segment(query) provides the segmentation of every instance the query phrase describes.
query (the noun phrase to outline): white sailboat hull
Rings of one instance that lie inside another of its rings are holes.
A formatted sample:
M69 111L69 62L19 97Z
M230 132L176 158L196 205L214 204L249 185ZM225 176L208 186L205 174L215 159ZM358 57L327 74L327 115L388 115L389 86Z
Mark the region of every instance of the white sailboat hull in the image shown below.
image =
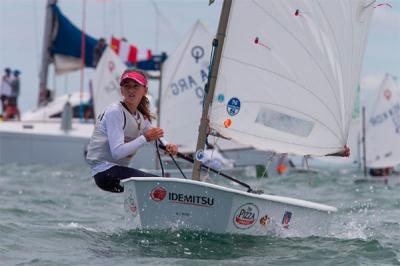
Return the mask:
M89 141L90 135L93 130L93 124L87 124L73 123L73 129L68 132L61 131L59 122L20 122L8 121L0 123L0 164L14 163L27 164L84 164L84 150Z
M124 187L124 203L128 226L132 229L159 229L163 230L174 229L181 229L221 233L253 235L257 236L271 234L298 236L319 235L327 233L331 216L337 209L329 206L291 198L264 194L260 195L223 187L218 185L184 179L156 177L152 178L132 177L121 182Z
M85 150L86 146L89 142L94 126L90 123L80 123L77 121L73 121L71 130L67 132L61 131L61 126L59 121L36 122L34 121L5 121L0 123L0 164L7 164L11 163L26 164L57 165L85 165ZM129 165L135 168L143 167L146 168L152 168L156 165L154 146L149 144L142 147L140 153L134 157Z

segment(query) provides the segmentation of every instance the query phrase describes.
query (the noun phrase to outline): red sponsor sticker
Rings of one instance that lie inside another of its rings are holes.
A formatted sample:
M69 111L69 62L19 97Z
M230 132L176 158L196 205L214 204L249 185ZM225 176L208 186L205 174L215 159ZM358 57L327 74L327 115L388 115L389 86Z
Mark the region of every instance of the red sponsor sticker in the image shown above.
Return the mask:
M158 202L163 200L165 197L167 193L166 189L160 186L155 188L151 191L150 195L153 200Z

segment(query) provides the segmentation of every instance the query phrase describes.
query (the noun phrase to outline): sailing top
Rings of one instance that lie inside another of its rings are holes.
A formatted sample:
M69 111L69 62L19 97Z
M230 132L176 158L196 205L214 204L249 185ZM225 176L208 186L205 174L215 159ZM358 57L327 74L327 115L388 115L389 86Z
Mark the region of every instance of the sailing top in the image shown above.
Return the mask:
M115 102L107 107L103 113L98 118L94 131L87 149L87 155L86 159L91 166L91 172L93 176L100 172L104 171L116 165L128 166L131 158L141 146L148 142L144 135L149 128L151 128L151 123L148 119L144 118L143 114L137 110L133 115L123 102Z

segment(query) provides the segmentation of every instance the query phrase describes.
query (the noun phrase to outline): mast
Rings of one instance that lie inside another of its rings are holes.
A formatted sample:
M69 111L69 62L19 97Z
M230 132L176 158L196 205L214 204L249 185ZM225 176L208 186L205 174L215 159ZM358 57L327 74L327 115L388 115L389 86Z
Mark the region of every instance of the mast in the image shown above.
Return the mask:
M162 90L162 80L163 66L163 62L160 62L160 71L159 69L160 74L158 80L159 78L158 94L157 105L156 103L157 111L157 127L160 127L160 117L161 115L160 110L161 106ZM159 169L160 168L160 164L159 160L156 159L155 162L155 169ZM156 152L156 157L154 158L157 158L157 151L154 152Z
M53 31L54 19L54 14L52 10L52 5L56 4L57 0L47 0L45 23L42 53L41 68L39 75L39 85L38 102L38 106L42 104L45 99L46 95L47 86L48 72L48 67L51 61L50 52L51 36Z
M203 110L200 123L199 132L196 149L196 153L204 148L207 136L208 122L208 115L209 107L212 101L214 94L217 76L219 68L220 62L225 36L227 26L232 2L232 0L224 0L222 8L221 13L216 39L213 40L213 46L216 41L216 48L215 55L213 58L211 70L211 75L208 84L205 86L209 89L206 96L205 101L203 105ZM200 179L201 162L195 158L193 166L192 175L192 179L199 181Z
M362 136L363 154L363 169L364 177L367 177L367 173L366 156L366 129L365 112L365 107L362 107Z

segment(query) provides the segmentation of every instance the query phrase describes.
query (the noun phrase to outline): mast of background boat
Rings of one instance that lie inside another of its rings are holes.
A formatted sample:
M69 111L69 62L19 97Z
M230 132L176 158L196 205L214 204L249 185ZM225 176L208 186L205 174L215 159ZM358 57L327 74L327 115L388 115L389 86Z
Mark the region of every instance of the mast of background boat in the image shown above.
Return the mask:
M52 36L54 21L54 13L52 9L52 5L56 4L57 0L48 0L46 7L46 15L44 29L44 33L42 53L41 68L39 75L39 87L38 102L38 106L42 104L45 99L47 87L48 73L48 68L51 61L50 53L51 34Z
M215 51L211 64L211 74L207 83L206 88L208 88L208 93L205 89L206 97L203 106L203 110L199 129L199 133L197 142L195 160L193 166L192 175L192 179L199 181L200 177L201 166L202 162L198 160L197 155L199 151L204 149L205 144L207 136L208 122L208 115L209 107L213 99L217 76L220 63L220 59L222 52L225 35L228 22L229 16L232 0L224 0L222 8L221 13L216 39L213 40L213 44Z
M85 60L86 38L85 34L86 24L86 0L82 0L82 25L81 46L81 58L80 79L80 101L79 116L81 121L83 120L84 114L83 98L84 84L84 78Z
M366 129L365 112L365 107L362 107L362 136L363 154L363 169L364 177L367 177L367 173L366 156Z

